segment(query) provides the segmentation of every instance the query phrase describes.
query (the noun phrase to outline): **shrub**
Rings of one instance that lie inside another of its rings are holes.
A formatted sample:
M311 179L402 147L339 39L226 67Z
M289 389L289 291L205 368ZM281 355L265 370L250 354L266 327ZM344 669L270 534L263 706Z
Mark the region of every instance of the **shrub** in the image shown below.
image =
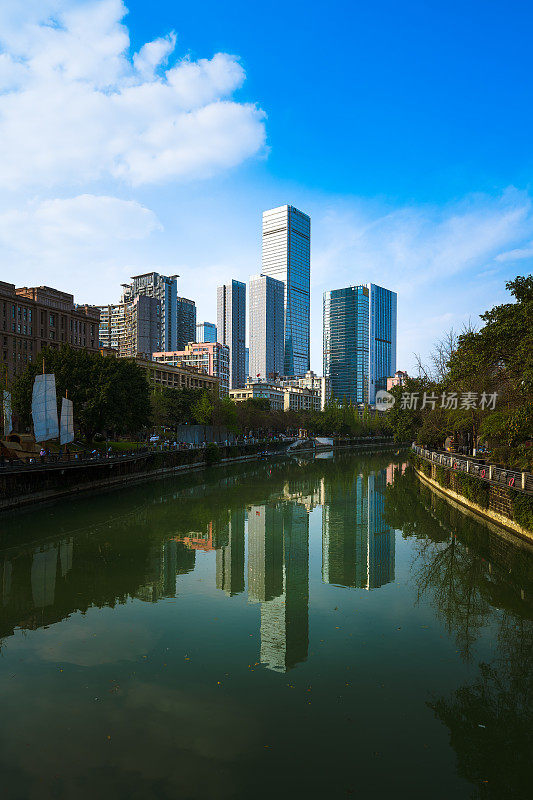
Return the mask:
M445 487L449 486L449 471L440 466L437 466L435 472L435 479L441 486Z
M220 461L221 457L220 451L218 447L215 443L209 443L206 448L205 455L205 461L207 465L211 465Z
M512 491L511 497L512 503L512 512L514 520L523 527L529 530L533 531L533 497L518 492Z
M457 491L468 499L482 507L488 508L489 504L490 485L474 477L459 473L455 473L456 477L456 481Z

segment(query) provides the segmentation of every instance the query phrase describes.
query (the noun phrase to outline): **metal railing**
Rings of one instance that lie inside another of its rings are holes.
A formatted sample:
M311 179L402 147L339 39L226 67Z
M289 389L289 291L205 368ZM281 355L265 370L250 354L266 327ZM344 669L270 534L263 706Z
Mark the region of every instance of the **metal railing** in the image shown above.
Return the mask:
M464 473L493 484L517 489L529 494L533 492L533 475L528 472L520 472L502 468L495 465L481 463L472 458L453 454L441 453L425 449L414 444L411 449L418 455L433 464L452 470Z

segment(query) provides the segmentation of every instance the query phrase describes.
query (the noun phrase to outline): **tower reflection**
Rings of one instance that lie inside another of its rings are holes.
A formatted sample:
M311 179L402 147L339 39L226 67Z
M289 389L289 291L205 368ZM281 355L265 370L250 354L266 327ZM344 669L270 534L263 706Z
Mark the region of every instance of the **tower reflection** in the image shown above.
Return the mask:
M387 484L387 473L385 469L366 476L359 474L346 480L330 481L323 479L322 536L322 578L325 583L354 588L374 589L394 581L395 565L395 546L394 531L384 520L385 489Z

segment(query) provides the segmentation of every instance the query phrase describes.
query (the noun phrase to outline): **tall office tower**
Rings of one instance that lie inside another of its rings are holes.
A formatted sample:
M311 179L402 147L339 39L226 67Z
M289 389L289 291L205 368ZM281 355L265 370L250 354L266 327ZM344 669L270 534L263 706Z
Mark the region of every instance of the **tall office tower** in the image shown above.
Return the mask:
M196 305L192 300L181 297L177 297L176 337L177 343L176 350L183 350L189 342L194 342L196 338Z
M250 373L253 378L259 377L264 379L282 374L284 366L284 286L283 282L266 275L260 275L249 278L249 317Z
M284 359L283 372L285 376L296 376L303 375L310 369L310 217L293 207L286 205L263 212L262 247L262 274L278 279L284 283Z
M250 352L248 347L246 347L245 350L245 375L246 381L250 375L249 364L249 352Z
M231 283L217 287L217 338L220 343L228 345L230 349L230 389L240 388L246 384L245 371L246 308L246 284L232 279Z
M309 516L305 507L298 503L284 503L280 510L283 520L283 590L281 594L261 605L261 643L260 660L271 670L285 672L307 658L309 637L308 611L309 599Z
M395 375L396 369L397 306L397 293L370 283L367 287L369 291L369 403L374 403L376 391L387 389L387 377Z
M244 591L245 585L244 577L245 543L244 528L245 516L244 507L231 512L230 519L228 523L228 544L216 551L216 587L230 596Z
M199 343L217 342L217 329L215 323L205 322L206 321L196 324L196 337L195 341Z
M332 397L340 401L345 398L355 404L367 402L368 398L369 340L369 294L367 286L353 286L342 289L325 292L323 300L323 372L325 377L330 379Z
M177 329L177 315L178 311L177 302L177 275L163 276L154 272L131 277L131 284L124 284L122 301L132 301L136 296L143 295L154 297L160 301L161 307L161 350L178 350Z

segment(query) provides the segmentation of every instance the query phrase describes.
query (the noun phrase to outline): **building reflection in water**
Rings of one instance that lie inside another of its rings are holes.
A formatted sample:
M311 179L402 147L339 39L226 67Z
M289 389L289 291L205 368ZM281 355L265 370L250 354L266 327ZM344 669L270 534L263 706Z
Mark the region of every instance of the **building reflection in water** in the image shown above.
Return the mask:
M177 577L194 570L197 557L216 551L215 586L230 597L244 592L247 584L249 602L260 604L260 661L272 670L285 672L307 658L309 639L309 514L318 506L322 506L322 578L325 583L373 590L394 580L394 532L384 521L384 492L391 475L385 470L368 474L308 474L299 471L289 480L285 480L264 504L235 504L199 524L201 518L191 514L194 531L185 525L178 535L169 531L151 534L145 508L133 521L129 517L102 538L95 530L74 538L70 536L43 546L7 550L0 571L2 609L0 637L13 633L16 627L33 628L54 623L79 610L125 602L129 596L148 603L176 596Z
M243 592L245 587L244 569L245 557L245 512L243 507L230 513L230 519L228 523L227 538L227 544L216 550L216 587L230 596Z
M384 522L385 489L388 481L386 469L366 476L357 475L344 482L328 482L323 479L322 534L322 578L325 583L354 588L374 589L394 581L395 559L395 545L394 530Z
M270 669L284 672L307 658L308 642L309 560L309 517L305 506L296 503L281 501L273 504L250 507L248 514L248 600L261 603L261 643L260 660Z

